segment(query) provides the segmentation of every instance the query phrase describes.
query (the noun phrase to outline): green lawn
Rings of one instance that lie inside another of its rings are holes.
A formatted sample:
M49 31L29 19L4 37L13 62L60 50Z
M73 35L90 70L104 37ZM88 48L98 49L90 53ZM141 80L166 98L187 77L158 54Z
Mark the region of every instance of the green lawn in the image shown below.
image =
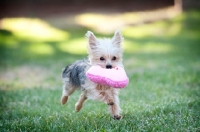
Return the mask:
M50 131L56 132L67 131L71 131L75 132L80 131L99 131L103 132L116 131L124 132L131 131L163 131L167 132L184 131L200 131L200 25L200 11L190 11L169 20L158 21L153 23L136 26L127 26L122 31L125 38L124 46L125 50L124 57L124 64L131 83L125 89L121 90L120 97L123 119L119 121L113 120L107 110L107 106L97 101L88 100L80 112L76 113L74 109L75 102L76 102L81 91L77 91L70 97L67 105L61 106L60 101L62 88L61 73L61 69L75 60L87 58L84 35L87 30L94 30L85 28L71 28L64 30L57 29L38 19L21 19L17 20L13 19L8 19L3 23L6 28L0 31L0 131L35 131L39 132ZM42 30L37 31L31 30L22 27L20 27L20 21L28 21ZM19 24L17 27L12 27L13 22ZM96 35L101 37L105 35L100 33ZM110 37L112 34L105 36ZM43 36L46 32L47 36Z

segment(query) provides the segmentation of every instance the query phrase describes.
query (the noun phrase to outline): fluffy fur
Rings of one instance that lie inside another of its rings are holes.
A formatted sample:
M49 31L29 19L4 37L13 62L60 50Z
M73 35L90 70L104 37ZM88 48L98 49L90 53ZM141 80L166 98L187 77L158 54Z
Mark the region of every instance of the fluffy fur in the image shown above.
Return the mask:
M119 105L119 100L118 96L119 92L119 89L117 89L102 85L92 82L87 78L85 74L88 69L93 65L99 65L103 68L113 68L117 66L123 67L122 60L123 51L121 43L122 43L123 39L122 35L121 35L120 31L116 31L114 35L111 39L106 38L102 39L97 39L93 33L89 31L86 33L86 37L88 41L88 60L81 60L77 61L70 65L69 65L63 69L62 73L63 83L64 83L63 88L61 100L61 103L64 105L68 100L68 96L69 96L76 90L74 89L79 89L83 92L82 93L79 98L79 99L75 105L75 109L78 113L82 107L85 100L88 99L98 100L108 104L109 110L113 118L118 120L122 118L120 114L121 109Z

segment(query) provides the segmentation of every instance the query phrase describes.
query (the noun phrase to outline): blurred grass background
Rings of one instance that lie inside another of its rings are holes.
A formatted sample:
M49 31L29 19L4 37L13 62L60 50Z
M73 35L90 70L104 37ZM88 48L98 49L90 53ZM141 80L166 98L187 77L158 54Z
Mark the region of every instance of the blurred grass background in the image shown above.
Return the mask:
M200 131L200 44L200 10L194 10L181 12L175 12L173 8L163 8L163 9L139 12L109 13L98 13L94 12L75 14L71 14L66 17L60 16L48 18L14 17L5 17L0 20L0 116L0 131ZM107 105L94 101L87 101L81 112L76 114L74 111L74 105L78 98L80 91L75 92L71 97L67 105L61 106L59 102L62 90L61 69L67 65L79 59L87 59L85 33L89 30L93 31L97 37L112 37L114 30L120 28L125 39L123 46L125 50L124 55L124 65L130 80L129 85L124 89L122 89L120 94L121 106L123 110L122 115L125 117L120 121L114 121L107 112Z

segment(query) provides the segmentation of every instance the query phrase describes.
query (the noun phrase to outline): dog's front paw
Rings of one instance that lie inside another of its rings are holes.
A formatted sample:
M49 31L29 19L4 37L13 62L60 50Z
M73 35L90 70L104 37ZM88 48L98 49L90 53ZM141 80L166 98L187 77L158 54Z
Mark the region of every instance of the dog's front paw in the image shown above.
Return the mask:
M114 102L109 102L106 104L110 105L114 105Z
M113 119L118 120L122 119L122 116L118 115L114 115L113 118Z
M113 100L109 99L107 102L107 104L113 106L111 105L115 105L114 104Z
M68 100L68 96L62 96L61 99L61 104L64 105Z
M78 112L81 110L82 106L83 105L77 102L75 105L75 109L77 113Z

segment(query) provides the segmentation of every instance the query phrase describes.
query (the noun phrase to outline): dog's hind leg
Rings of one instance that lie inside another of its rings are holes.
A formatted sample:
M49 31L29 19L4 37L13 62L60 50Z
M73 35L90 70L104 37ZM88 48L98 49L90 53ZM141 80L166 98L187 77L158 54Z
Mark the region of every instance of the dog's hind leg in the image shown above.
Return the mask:
M78 102L75 104L75 109L77 112L81 110L80 109L82 108L84 102L87 98L86 95L86 91L83 91L79 98Z
M76 89L72 86L68 85L65 84L63 87L62 95L61 100L61 104L64 105L68 100L68 96L70 96L75 90Z

